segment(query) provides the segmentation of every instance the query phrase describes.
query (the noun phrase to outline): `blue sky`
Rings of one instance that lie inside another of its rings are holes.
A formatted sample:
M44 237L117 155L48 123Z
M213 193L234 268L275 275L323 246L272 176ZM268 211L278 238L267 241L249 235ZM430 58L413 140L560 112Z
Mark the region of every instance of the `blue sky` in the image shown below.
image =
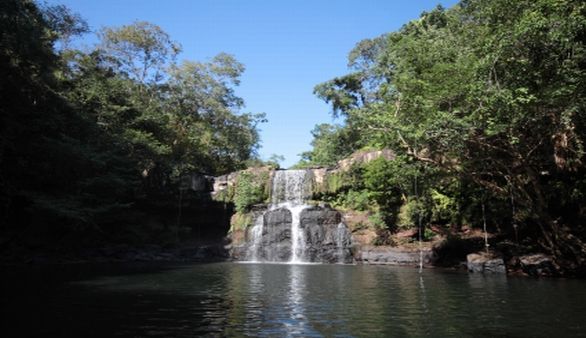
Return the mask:
M313 88L317 84L347 73L347 54L362 39L375 37L386 32L394 31L410 20L417 18L422 11L430 10L440 3L445 7L450 7L458 2L454 0L302 0L165 0L49 0L48 4L64 4L87 20L92 30L96 31L105 26L119 26L139 20L149 21L162 27L173 39L181 44L184 50L179 59L204 61L221 52L226 52L233 55L247 67L236 93L246 101L244 112L266 112L269 122L261 125L262 148L259 153L264 160L272 154L284 155L286 159L281 165L288 168L299 160L298 154L310 149L311 136L310 132L317 123L335 123L330 114L330 107L313 95ZM95 40L92 36L86 36L86 44Z

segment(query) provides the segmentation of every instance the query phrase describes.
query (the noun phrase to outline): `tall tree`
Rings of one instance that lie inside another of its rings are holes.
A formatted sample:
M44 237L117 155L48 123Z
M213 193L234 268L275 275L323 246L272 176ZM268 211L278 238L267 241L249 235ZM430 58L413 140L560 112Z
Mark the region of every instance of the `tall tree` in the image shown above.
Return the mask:
M171 40L169 35L158 26L148 22L142 21L138 21L134 23L117 28L105 27L99 34L101 42L99 47L112 57L115 68L121 71L132 79L142 83L156 83L163 80L166 69L175 59L181 49L179 44Z
M586 6L582 1L558 0L519 1L514 4L501 0L486 1L468 0L449 10L440 7L407 24L400 30L381 37L385 42L377 45L366 39L350 55L365 57L363 62L351 62L353 73L316 86L316 94L332 104L334 114L343 114L351 127L362 131L364 142L390 147L458 179L462 178L482 188L487 195L505 200L513 199L518 212L510 217L517 223L540 230L540 243L564 265L578 269L583 268L586 261L585 235L583 226L586 216L582 206L585 197L581 192L585 179L584 154L585 66Z

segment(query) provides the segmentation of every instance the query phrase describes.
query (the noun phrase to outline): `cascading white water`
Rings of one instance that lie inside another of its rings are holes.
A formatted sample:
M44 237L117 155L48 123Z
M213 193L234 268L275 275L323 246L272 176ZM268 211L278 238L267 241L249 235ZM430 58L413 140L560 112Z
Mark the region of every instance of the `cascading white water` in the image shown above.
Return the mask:
M291 233L291 263L298 263L304 261L305 245L305 241L304 234L300 226L300 217L301 211L308 206L302 205L297 205L295 206L286 206L290 211L292 216Z
M286 205L290 205L294 206L301 205L305 202L309 194L308 187L309 171L305 170L277 170L274 175L272 184L271 199L272 203L271 208L277 208Z
M291 263L298 263L304 261L305 244L305 240L303 232L300 226L300 214L307 206L305 202L308 196L308 170L283 170L281 171L276 171L273 179L272 188L272 203L269 209L286 208L291 212L292 221L291 226Z
M262 242L263 224L264 224L262 215L256 218L254 226L250 229L251 239L252 245L251 245L247 254L250 260L254 262L259 262L259 252L262 248Z
M291 247L290 262L295 263L304 262L305 240L303 232L300 226L300 215L303 210L308 207L305 203L310 192L309 185L311 177L308 170L279 170L274 173L272 182L271 197L271 203L269 206L268 211L284 208L290 212L292 220L291 225ZM262 259L262 254L259 252L263 250L262 244L264 216L265 218L265 212L256 218L254 226L249 231L249 239L251 243L247 253L247 259L253 261L258 261ZM267 259L272 260L271 253L269 251Z
M337 227L336 234L336 245L338 252L338 263L344 263L344 240L347 234L347 230L345 225L343 223L339 223Z
M245 257L247 261L260 262L279 262L298 263L315 262L346 263L352 260L350 248L351 242L351 235L346 226L341 220L341 213L327 206L314 206L307 204L312 192L312 170L278 170L273 173L271 185L271 202L264 212L255 211L256 217L253 226L248 229Z

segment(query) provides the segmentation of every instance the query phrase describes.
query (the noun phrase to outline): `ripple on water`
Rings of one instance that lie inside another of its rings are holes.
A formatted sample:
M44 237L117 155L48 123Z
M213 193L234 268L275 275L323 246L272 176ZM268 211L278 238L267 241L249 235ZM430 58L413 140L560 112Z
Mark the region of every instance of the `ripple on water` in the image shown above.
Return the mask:
M7 275L3 282L2 305L5 332L18 332L7 336L39 336L44 335L97 337L110 336L133 337L137 336L188 337L205 335L220 336L376 336L381 337L398 336L471 336L478 337L501 336L584 336L583 315L586 293L583 281L538 280L452 273L438 270L426 270L420 275L416 269L375 266L257 264L231 264L223 263L179 266L139 271L98 271L86 274L74 273L75 281L44 284L31 273L29 282L22 283L23 274ZM17 282L9 284L11 276Z

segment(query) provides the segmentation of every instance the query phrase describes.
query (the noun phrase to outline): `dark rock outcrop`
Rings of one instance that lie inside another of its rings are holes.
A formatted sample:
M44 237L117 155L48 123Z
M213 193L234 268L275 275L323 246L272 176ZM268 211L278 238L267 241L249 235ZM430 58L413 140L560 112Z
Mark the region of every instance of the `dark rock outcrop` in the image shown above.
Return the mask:
M291 228L292 216L290 211L286 207L268 211L264 215L262 236L262 240L258 257L259 259L269 261L288 261L291 256Z
M336 210L326 207L315 206L304 209L300 215L300 227L303 231L305 242L305 259L312 262L345 263L351 263L353 259L351 251L351 235L347 227L341 222L342 218L341 214Z
M355 259L356 257L357 262L364 264L374 264L397 265L417 266L420 261L420 252L418 251L395 248L384 246L362 246L356 252ZM433 258L433 253L430 249L422 251L423 265L430 265Z
M467 255L467 267L469 272L482 273L491 273L502 274L506 273L506 269L505 264L503 259L499 257L495 257L484 253L475 253Z
M299 221L300 237L304 242L299 246L303 248L298 252L300 260L307 262L340 263L353 263L351 248L351 235L349 230L342 222L342 215L334 209L323 206L314 206L303 209L299 214ZM289 262L292 257L292 228L293 216L291 211L284 207L266 211L256 217L261 217L253 227L249 227L246 231L246 241L241 245L235 245L230 248L230 256L237 260L252 260L272 262ZM258 221L262 221L262 231L258 226Z
M531 276L537 277L546 276L556 276L560 274L558 269L555 264L553 259L549 256L544 254L533 254L519 257L520 266L523 272Z

